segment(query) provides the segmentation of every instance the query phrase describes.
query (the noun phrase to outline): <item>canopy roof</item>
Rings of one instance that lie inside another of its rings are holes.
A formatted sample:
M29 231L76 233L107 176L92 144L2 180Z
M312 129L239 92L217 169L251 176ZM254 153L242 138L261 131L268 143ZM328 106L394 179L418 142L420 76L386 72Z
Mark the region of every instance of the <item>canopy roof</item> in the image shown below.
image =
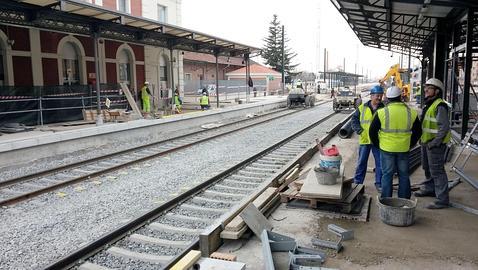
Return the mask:
M478 1L464 0L330 0L348 23L359 39L364 45L391 51L409 53L415 56L421 55L424 48L429 45L428 42L432 39L437 27L437 23L440 18L454 17L461 13L469 7L478 7Z

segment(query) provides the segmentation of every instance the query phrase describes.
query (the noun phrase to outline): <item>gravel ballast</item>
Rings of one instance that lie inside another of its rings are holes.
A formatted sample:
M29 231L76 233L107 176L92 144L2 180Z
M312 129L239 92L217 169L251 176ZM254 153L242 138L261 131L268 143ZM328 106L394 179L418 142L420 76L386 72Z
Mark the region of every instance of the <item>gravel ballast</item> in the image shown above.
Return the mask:
M54 193L45 194L26 202L1 210L0 215L2 222L0 237L1 269L37 269L48 264L126 222L158 206L163 202L200 183L295 132L332 111L328 104L307 110L288 117L228 135L226 140L215 140L197 145L150 161L132 166L119 173L115 173L65 188ZM320 137L346 115L336 115L321 125L324 132L316 136Z

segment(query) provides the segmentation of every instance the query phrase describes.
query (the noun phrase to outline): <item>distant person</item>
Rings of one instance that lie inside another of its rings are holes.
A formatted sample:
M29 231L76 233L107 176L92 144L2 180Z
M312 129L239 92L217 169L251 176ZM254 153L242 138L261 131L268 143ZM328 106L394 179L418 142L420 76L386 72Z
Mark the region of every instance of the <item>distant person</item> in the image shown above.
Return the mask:
M183 103L180 97L179 91L177 88L175 91L174 100L176 111L176 113L181 113L182 111L182 103Z
M142 106L143 112L148 113L152 112L151 111L150 104L150 98L152 95L149 88L149 82L146 81L143 86L141 90L141 94Z
M208 109L209 107L209 96L205 93L207 92L203 92L201 97L200 98L200 102L201 110L203 110L203 111Z
M331 95L330 98L334 98L335 96L335 91L332 87L331 93L330 91Z
M352 116L351 121L352 129L360 136L359 141L359 153L357 165L354 178L354 182L357 184L363 184L366 175L369 156L371 150L373 155L375 163L375 187L379 193L381 190L381 182L382 172L380 158L380 149L371 143L369 135L369 129L374 115L377 110L384 107L383 103L381 102L383 94L383 87L376 85L370 89L370 100L364 104L360 104Z
M382 108L377 110L370 125L369 134L370 139L374 146L380 148L380 158L382 170L381 186L382 184L381 198L392 197L393 191L393 175L398 172L399 183L398 192L398 198L410 199L411 195L411 187L409 175L409 151L417 142L421 135L421 129L420 122L417 116L417 112L401 101L401 91L398 87L394 86L387 89L386 93L389 103Z

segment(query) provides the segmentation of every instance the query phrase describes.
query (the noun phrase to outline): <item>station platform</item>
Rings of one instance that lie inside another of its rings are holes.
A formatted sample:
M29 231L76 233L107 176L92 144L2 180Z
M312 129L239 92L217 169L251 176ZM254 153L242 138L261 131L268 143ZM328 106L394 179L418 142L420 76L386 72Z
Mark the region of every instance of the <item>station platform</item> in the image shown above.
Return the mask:
M312 248L311 239L316 238L338 242L338 237L327 230L328 224L335 224L345 229L354 231L354 239L342 242L344 249L338 253L330 249L326 249L327 257L324 267L328 269L389 269L393 270L412 269L478 269L478 255L474 244L478 242L477 226L478 216L453 207L437 210L431 210L424 208L435 199L428 197L420 197L417 204L415 223L409 227L396 227L384 224L380 219L377 203L377 192L374 186L374 172L367 172L365 183L365 194L371 197L368 222L363 222L337 218L327 218L323 211L301 208L292 208L283 203L267 218L273 227L273 231L293 238L297 241L299 246ZM242 262L254 269L261 269L264 265L261 241L255 236L249 239L228 241L217 251L237 255L237 261ZM336 136L327 145L336 144L342 156L345 167L345 178L353 177L355 171L358 152L358 136L354 135L348 139L342 139ZM450 201L478 209L478 191L466 182L462 181L450 191ZM273 258L276 269L289 269L289 254L282 252L272 252ZM412 185L421 183L425 178L422 168L418 167L410 176ZM317 154L302 167L302 172L317 165L319 161L319 155ZM478 179L478 168L469 165L466 173ZM445 165L450 180L457 179L457 175L450 171L450 162ZM467 164L478 164L478 157L472 156ZM374 167L373 158L370 154L369 170ZM398 184L398 178L393 181Z
M100 147L113 141L116 143L133 138L146 141L162 140L192 132L194 129L199 130L201 125L223 121L227 119L242 118L249 114L263 113L286 105L286 96L267 96L263 97L251 97L250 103L221 103L221 108L215 108L205 111L186 111L185 113L165 116L160 119L140 119L119 123L107 122L99 126L92 123L77 125L73 123L61 123L36 127L31 131L0 135L0 165L5 166L16 165L20 163L29 162L41 158L68 153L93 147ZM331 100L329 94L317 94L317 101Z

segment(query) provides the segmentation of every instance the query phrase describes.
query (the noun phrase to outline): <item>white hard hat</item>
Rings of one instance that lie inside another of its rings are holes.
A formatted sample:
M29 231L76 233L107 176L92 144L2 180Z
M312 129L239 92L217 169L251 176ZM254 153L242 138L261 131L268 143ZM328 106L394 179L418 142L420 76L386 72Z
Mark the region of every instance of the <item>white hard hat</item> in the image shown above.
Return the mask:
M389 88L388 88L386 92L386 97L389 98L395 98L401 96L402 92L398 87L394 86L393 86Z
M143 84L148 85L149 85L149 82L147 81Z
M425 85L432 85L438 88L443 92L444 90L444 85L441 80L435 78L431 78L426 81Z

